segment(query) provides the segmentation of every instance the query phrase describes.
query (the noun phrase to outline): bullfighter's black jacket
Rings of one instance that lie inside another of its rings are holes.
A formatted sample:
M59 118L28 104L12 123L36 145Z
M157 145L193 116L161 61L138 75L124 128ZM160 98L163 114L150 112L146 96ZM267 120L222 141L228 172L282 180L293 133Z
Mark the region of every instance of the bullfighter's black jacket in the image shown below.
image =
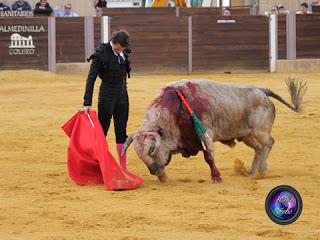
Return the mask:
M86 88L84 96L84 106L92 106L92 97L95 83L97 76L102 80L99 91L98 106L98 116L105 135L107 134L112 116L114 120L116 139L116 143L124 143L127 137L126 131L126 127L128 119L129 107L129 100L127 90L127 76L130 77L130 70L131 72L129 56L130 50L126 49L123 53L125 58L124 60L119 54L114 53L110 41L106 44L102 44L96 49L95 53L91 55L88 61L92 60L90 70L86 82Z
M95 81L98 75L102 81L101 85L110 85L108 86L118 89L120 86L125 85L122 90L126 89L126 77L130 78L130 73L131 69L130 64L129 55L131 51L129 48L124 51L125 60L123 63L119 63L119 59L114 53L111 45L109 41L107 44L102 44L96 49L95 53L91 55L88 61L92 60L92 62L86 83L86 88L84 98L84 106L92 106L92 98L94 86Z

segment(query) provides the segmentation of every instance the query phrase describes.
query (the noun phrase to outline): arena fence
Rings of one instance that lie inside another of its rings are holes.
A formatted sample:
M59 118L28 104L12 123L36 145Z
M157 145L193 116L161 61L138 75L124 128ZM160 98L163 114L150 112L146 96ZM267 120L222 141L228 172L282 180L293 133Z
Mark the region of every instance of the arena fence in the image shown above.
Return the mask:
M56 72L56 63L85 62L87 57L93 53L95 46L104 41L106 42L109 37L109 19L105 17L106 23L102 26L100 18L95 19L92 17L85 17L65 18L43 17L17 18L12 17L8 18L0 18L0 69L31 69L48 70L52 72Z
M287 23L287 19L286 15L279 15L278 18L277 26L278 32L277 31L278 37L278 59L287 59L287 31L286 33L287 28L286 23Z
M209 17L195 16L191 18L192 20L192 31L193 59L192 64L194 70L201 71L212 69L216 71L223 71L248 70L269 71L269 59L270 55L269 50L269 19L263 16L247 17L242 16L229 18L230 17Z
M34 69L47 70L49 67L49 54L48 47L50 44L48 40L48 33L52 32L47 18L0 18L0 69Z
M281 59L295 60L296 59L320 59L320 15L316 14L310 15L297 15L293 13L288 15L278 16L278 58Z
M138 72L167 72L222 71L226 72L239 71L275 71L276 59L320 58L319 37L320 39L320 15L298 16L294 14L269 18L264 16L238 16L226 17L209 14L198 15L200 9L180 9L158 8L152 10L152 14L146 12L141 15L129 14L132 9L126 10L128 14L120 16L120 9L113 9L112 17L106 16L101 18L85 17L70 18L38 17L0 17L0 69L37 69L55 72L57 63L85 62L97 45L108 40L111 32L122 28L126 29L131 33L133 54L132 55L132 68ZM204 9L200 11L209 11L209 9Z
M103 10L103 14L112 18L117 17L122 17L130 15L138 16L143 17L148 15L159 16L159 15L163 16L165 15L170 16L192 16L199 15L222 16L222 8L216 7L207 7L195 8L197 7L189 8L181 8L177 7L175 8L123 8L125 9L117 8L106 8ZM257 11L256 7L236 7L234 8L230 8L233 16L242 16L257 15Z
M122 18L111 18L111 31L122 29L125 29L130 32L131 36L132 58L132 68L139 71L148 72L162 72L169 71L184 72L188 71L188 17L179 17L162 15L156 16L147 15L147 16L137 18L131 15L129 15Z

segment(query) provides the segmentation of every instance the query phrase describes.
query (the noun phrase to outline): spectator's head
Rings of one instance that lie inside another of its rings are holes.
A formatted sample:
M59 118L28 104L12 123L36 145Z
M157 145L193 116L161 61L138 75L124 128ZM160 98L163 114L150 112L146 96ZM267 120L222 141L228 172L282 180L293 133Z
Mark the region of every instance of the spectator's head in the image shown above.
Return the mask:
M70 14L72 10L72 5L69 3L68 3L64 5L64 11L66 14Z
M287 11L283 5L279 5L277 6L278 14L288 14L289 13L288 9Z
M277 6L273 6L271 9L271 14L276 14L277 15L278 14L278 10Z
M278 14L280 14L284 13L285 9L283 5L277 5Z
M229 8L224 8L223 11L223 16L231 16L231 9Z
M18 0L18 3L22 5L24 2L24 0Z
M305 2L304 2L300 4L300 10L302 14L307 14L308 12L308 4Z
M96 9L96 17L102 17L103 16L103 12L102 8L98 7Z
M107 6L107 4L106 0L96 0L95 3L95 7L99 7L102 8Z
M316 6L320 5L320 1L318 0L312 0L312 5Z
M47 3L47 0L40 0L40 5L43 7L45 7Z
M124 30L120 30L112 33L112 38L111 38L113 46L113 49L118 53L119 53L125 50L125 48L129 47L129 43L130 37L128 32Z

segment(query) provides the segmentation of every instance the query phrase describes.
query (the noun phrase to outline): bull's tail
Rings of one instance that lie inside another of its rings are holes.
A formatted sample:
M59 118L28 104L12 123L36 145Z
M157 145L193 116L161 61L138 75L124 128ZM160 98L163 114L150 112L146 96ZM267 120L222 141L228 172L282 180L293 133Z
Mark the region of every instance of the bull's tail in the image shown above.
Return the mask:
M279 95L273 92L272 90L264 88L260 88L268 97L272 97L276 99L285 105L289 108L296 112L300 112L301 111L302 99L306 92L307 88L307 83L305 82L299 81L294 78L288 78L286 81L291 98L292 105L285 100Z

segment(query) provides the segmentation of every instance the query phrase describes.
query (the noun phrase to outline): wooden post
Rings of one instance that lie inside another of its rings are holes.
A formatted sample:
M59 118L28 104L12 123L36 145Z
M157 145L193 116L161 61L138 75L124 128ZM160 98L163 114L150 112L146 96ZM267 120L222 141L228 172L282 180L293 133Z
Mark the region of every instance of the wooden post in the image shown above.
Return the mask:
M102 43L106 43L110 40L111 34L110 18L107 16L103 16L101 20L102 20L101 23L101 41Z
M84 27L85 45L85 60L90 57L90 56L94 51L94 26L93 17L89 16L85 16L87 17L84 17Z
M54 73L56 73L56 22L55 17L48 17L48 71Z
M253 16L257 16L258 14L258 9L257 5L252 5L250 8L250 15Z
M276 65L278 56L277 55L278 50L277 31L278 33L277 26L277 17L275 14L271 14L270 18L269 27L269 47L270 65L270 72L275 72L276 70Z
M192 16L188 16L188 72L189 74L192 73Z
M295 60L296 58L296 15L295 13L291 13L286 15L286 34L287 52L287 59L290 60Z

